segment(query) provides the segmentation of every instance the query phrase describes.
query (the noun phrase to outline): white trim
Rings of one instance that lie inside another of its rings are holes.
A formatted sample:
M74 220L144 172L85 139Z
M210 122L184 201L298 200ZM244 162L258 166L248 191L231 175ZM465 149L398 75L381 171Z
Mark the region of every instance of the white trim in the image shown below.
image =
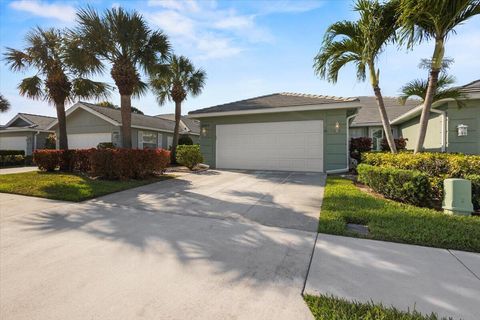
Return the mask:
M19 128L17 129L6 129L0 130L0 134L5 133L26 132L44 132L53 133L56 131L50 130L42 130L31 128Z
M140 126L132 125L131 128L147 130L159 132L174 133L174 131L172 131L156 128ZM179 132L179 134L182 134L182 132Z
M438 110L437 110L433 108L432 107L431 112L436 113L441 115L441 152L445 152L446 150L446 139L447 125L446 127L447 119L447 115L446 111Z
M350 140L349 135L350 134L349 129L350 128L349 121L358 115L358 112L351 115L346 118L346 158L347 162L346 164L346 168L330 170L327 170L326 173L329 174L349 172L350 168L350 148L349 144Z
M293 112L298 111L330 110L331 109L342 109L361 108L362 106L358 100L353 102L335 103L316 105L277 107L257 109L243 110L227 111L221 112L195 113L189 113L189 117L193 118L214 117L237 115L259 114L268 113Z
M21 119L25 121L26 122L30 123L30 125L34 125L36 124L22 116L19 112L18 114L3 126L8 127L14 122L18 119Z
M97 116L113 125L117 126L121 126L121 124L114 120L90 108L84 105L80 102L78 102L75 104L70 108L66 111L66 117L67 117L73 112L79 108L80 108L92 114ZM46 129L50 129L57 124L58 124L58 119L55 119Z

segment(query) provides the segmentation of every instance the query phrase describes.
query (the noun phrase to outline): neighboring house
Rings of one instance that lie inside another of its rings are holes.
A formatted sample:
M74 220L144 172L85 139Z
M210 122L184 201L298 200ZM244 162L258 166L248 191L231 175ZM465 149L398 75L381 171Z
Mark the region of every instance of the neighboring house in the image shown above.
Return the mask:
M98 144L104 142L110 142L118 147L122 147L121 130L121 111L116 109L96 105L84 102L78 102L66 111L68 144L70 149L97 147ZM132 131L132 148L170 148L173 141L174 122L172 121L152 116L143 115L132 113L131 123ZM56 121L49 126L49 130L55 130L58 134L58 122Z
M52 117L23 113L19 113L14 117L10 121L0 128L0 150L24 150L26 155L31 155L35 149L43 149L48 135L54 133L54 131L49 129L48 128L51 123L57 119Z
M187 116L182 115L181 117L180 124L180 132L183 132L191 137L194 143L198 143L199 141L200 129L200 121L191 118ZM156 116L156 117L172 121L175 121L175 114L161 114Z
M430 115L424 146L425 150L430 151L453 152L457 152L469 154L480 154L480 79L460 87L460 90L464 92L467 98L463 99L463 105L458 105L454 100L442 100L432 104L432 111ZM391 119L391 123L399 128L400 135L408 140L407 149L413 149L416 145L419 129L419 121L423 105L420 105L415 108L395 118Z
M372 149L377 151L381 149L381 142L385 137L380 115L375 96L363 96L358 97L362 106L352 123L350 129L350 138L369 137L372 139ZM394 119L418 106L421 102L419 100L409 99L405 105L401 105L397 97L384 97L384 102L389 120ZM401 136L398 126L392 124L392 129L394 138L397 138ZM407 145L411 145L411 141L408 141Z
M188 116L201 120L200 146L206 163L215 168L232 169L277 170L327 172L339 172L348 170L348 123L361 105L359 99L289 93L277 93L192 111Z

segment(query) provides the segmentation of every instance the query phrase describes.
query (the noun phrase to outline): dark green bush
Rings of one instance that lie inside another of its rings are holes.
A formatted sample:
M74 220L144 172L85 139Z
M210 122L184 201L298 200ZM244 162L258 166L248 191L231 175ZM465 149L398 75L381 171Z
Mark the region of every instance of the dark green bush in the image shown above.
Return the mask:
M201 153L199 145L178 145L176 151L176 159L178 163L186 166L191 170L198 164L203 162L203 157Z
M13 155L20 155L25 156L25 151L23 150L0 150L0 156Z
M377 167L365 164L360 164L357 168L359 181L367 185L375 191L383 195L388 198L419 206L428 206L433 202L430 181L427 175L419 171L398 169L391 167Z
M20 155L19 151L13 150L1 150L3 151L7 151L5 155L0 155L0 167L13 166L20 166L25 164L25 159L24 152L22 149Z
M193 145L193 141L191 137L187 134L185 134L180 136L178 141L178 145Z
M473 175L468 175L464 177L466 179L471 181L472 185L472 201L474 208L474 210L480 210L480 174L471 174Z
M114 144L111 142L102 142L97 145L98 150L99 149L114 149L116 148Z

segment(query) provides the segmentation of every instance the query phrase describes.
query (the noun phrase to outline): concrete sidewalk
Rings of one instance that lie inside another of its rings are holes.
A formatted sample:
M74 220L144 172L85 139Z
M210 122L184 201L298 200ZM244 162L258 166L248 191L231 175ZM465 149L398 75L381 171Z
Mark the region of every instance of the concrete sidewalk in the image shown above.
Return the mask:
M314 295L325 294L363 302L374 302L404 310L413 309L425 314L436 313L441 316L467 320L480 320L480 254L371 240L319 234L304 293Z
M26 166L24 167L20 167L4 168L0 169L0 175L6 174L10 174L27 172L38 171L38 167L36 166Z

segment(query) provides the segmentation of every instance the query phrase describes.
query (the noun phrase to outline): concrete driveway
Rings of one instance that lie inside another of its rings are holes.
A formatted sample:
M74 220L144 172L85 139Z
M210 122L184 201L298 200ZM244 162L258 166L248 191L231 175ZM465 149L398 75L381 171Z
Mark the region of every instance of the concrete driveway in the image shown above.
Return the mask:
M65 204L17 215L2 215L0 230L1 253L0 260L0 319L277 319L313 319L300 294L303 286L313 246L325 179L322 174L267 172L241 172L209 171L126 191L79 204Z

